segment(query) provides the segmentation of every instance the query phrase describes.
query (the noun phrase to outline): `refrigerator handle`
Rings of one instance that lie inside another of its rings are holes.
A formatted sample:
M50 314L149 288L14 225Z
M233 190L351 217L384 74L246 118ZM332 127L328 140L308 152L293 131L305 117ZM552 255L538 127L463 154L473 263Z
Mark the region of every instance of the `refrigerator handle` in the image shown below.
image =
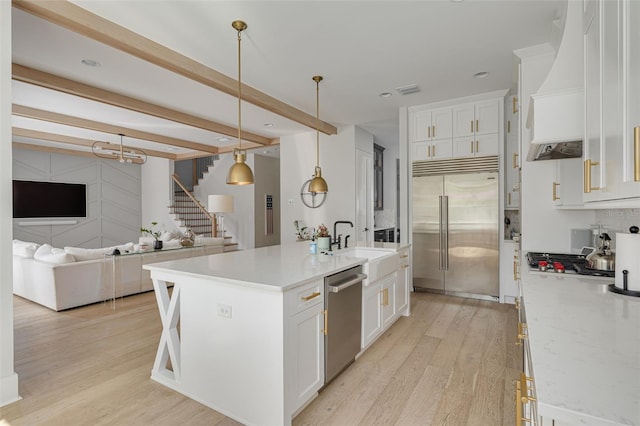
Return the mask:
M441 250L443 258L443 268L445 271L449 269L449 261L448 257L449 251L449 220L448 216L449 198L448 196L442 196L442 205L441 209L442 213L441 225L443 230L442 235L443 244L443 249Z
M444 248L443 241L443 197L441 194L439 197L439 245L438 249L439 259L439 270L444 270L444 257L443 252Z

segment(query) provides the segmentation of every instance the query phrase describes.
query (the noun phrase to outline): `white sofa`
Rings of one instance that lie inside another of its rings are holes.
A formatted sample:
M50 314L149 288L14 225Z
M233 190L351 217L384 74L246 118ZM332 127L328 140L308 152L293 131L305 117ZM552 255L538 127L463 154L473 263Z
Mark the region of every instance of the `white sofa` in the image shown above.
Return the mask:
M142 252L117 256L104 256L117 248L123 253L127 251L133 252L133 242L126 245L97 249L86 249L71 247L56 249L47 244L42 245L14 240L13 249L13 282L14 294L57 311L103 301L115 297L125 296L152 290L153 286L150 277L150 272L142 269L142 265L152 263L198 256L222 253L224 240L220 238L209 238L198 241L198 247ZM170 243L169 247L176 246Z

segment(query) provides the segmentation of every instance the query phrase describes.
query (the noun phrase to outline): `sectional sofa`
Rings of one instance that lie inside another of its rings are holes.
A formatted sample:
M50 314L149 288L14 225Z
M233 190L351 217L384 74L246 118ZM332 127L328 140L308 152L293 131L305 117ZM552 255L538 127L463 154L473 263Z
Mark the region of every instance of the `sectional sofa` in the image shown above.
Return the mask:
M113 297L125 296L152 290L153 286L148 271L142 269L142 265L152 263L198 256L222 253L224 240L220 238L205 238L197 241L197 247L181 249L177 240L165 243L165 250L140 251L139 246L132 243L111 247L88 249L76 247L54 248L49 245L13 240L13 282L14 294L52 309L58 311L107 300ZM116 248L123 254L116 256L109 255Z

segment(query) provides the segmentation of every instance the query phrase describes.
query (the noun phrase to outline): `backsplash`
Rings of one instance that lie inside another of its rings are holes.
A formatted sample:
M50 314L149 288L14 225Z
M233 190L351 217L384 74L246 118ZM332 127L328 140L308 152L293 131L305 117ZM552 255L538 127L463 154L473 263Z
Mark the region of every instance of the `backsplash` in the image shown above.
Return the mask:
M374 228L378 229L383 228L394 228L396 220L395 209L384 209L382 210L378 210L374 212Z
M640 226L640 209L610 209L608 210L596 210L596 224L601 226L603 231L608 233L612 239L612 248L615 248L615 233L628 233L631 225Z

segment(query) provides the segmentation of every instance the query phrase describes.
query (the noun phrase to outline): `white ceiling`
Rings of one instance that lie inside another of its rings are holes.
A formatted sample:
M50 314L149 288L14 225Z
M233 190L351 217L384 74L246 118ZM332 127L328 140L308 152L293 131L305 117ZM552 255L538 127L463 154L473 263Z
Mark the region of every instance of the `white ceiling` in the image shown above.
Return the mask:
M383 143L397 143L398 107L416 105L512 87L512 50L551 41L554 21L566 0L452 1L191 1L186 0L108 1L91 0L74 3L233 78L237 78L237 32L230 26L233 20L242 19L249 25L242 37L242 82L315 116L315 84L310 78L317 73L325 77L320 87L320 118L334 125L358 125L370 131ZM237 99L31 15L13 7L13 62L19 64L233 126L237 126ZM20 82L13 81L13 103L205 144L219 146L234 144L234 140L219 142L219 134ZM242 112L243 129L271 138L313 130L244 102ZM119 142L119 136L14 116L14 126L89 139ZM126 137L125 144L156 150L167 150L167 146ZM401 96L394 88L415 83L421 88L421 93ZM80 62L83 58L99 61L100 67L87 67ZM41 141L14 136L14 142L45 143ZM489 71L489 76L482 79L472 78L477 71ZM391 98L378 97L380 92L392 92ZM171 152L187 152L183 148Z

